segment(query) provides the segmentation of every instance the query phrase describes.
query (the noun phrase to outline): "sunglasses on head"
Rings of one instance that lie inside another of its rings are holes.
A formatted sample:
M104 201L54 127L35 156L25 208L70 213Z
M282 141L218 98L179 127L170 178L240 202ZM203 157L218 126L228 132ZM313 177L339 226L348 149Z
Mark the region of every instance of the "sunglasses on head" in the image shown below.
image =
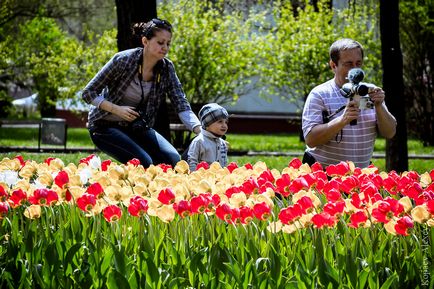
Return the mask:
M162 27L167 26L171 28L172 26L169 22L165 20L161 20L157 18L154 18L150 21L152 22L151 27Z

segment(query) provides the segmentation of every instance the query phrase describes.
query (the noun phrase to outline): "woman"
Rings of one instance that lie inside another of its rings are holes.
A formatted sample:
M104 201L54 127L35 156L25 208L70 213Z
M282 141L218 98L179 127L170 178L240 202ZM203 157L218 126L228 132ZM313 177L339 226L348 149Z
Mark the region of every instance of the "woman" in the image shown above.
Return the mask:
M143 166L147 167L153 164L165 163L174 166L180 159L178 152L167 140L153 129L158 108L167 95L183 123L191 130L198 134L200 130L200 123L197 117L192 111L175 71L173 63L165 57L168 52L172 36L172 26L166 20L154 19L146 23L138 23L133 26L133 36L138 37L143 47L122 51L116 54L95 76L87 85L83 91L82 98L93 106L89 114L88 126L92 141L102 151L113 157L120 162L125 163L134 158L138 158Z

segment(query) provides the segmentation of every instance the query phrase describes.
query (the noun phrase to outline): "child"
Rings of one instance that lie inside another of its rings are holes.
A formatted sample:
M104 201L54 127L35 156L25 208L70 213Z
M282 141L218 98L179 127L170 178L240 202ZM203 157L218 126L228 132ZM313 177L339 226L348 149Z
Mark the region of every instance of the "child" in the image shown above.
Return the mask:
M228 129L228 113L226 109L216 103L210 103L203 106L199 112L199 116L202 128L201 132L198 136L194 138L189 147L188 152L188 163L190 167L190 171L196 170L196 166L200 163L204 161L210 164L214 162L219 162L222 167L226 166L227 162L227 145L224 139L222 139Z

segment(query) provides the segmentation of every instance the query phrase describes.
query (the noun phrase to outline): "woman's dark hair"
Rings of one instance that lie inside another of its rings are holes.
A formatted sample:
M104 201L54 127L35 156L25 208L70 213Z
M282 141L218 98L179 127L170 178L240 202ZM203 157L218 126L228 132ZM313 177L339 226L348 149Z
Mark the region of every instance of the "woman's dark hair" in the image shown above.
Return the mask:
M132 28L132 32L133 40L140 44L141 47L141 41L142 37L146 37L148 39L152 39L155 35L156 32L163 30L165 30L171 33L172 33L172 26L167 20L163 20L156 18L155 18L148 22L142 22L134 24Z

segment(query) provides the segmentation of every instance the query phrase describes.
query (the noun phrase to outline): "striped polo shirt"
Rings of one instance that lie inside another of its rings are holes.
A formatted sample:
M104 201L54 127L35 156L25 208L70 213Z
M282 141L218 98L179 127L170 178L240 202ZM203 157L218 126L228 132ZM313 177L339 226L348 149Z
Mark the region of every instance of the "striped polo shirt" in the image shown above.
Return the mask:
M370 163L377 133L376 124L376 116L375 109L365 109L360 112L356 125L346 125L340 133L326 143L313 148L307 146L306 151L310 153L315 159L325 167L332 164L336 164L342 161L352 161L358 167L362 168L367 167ZM329 115L348 103L348 99L344 97L340 94L339 89L334 80L334 78L314 88L307 97L302 116L302 126L304 138L306 137L314 126L319 124L323 124L322 112L327 111ZM335 116L333 118L339 117L343 114L343 110Z

